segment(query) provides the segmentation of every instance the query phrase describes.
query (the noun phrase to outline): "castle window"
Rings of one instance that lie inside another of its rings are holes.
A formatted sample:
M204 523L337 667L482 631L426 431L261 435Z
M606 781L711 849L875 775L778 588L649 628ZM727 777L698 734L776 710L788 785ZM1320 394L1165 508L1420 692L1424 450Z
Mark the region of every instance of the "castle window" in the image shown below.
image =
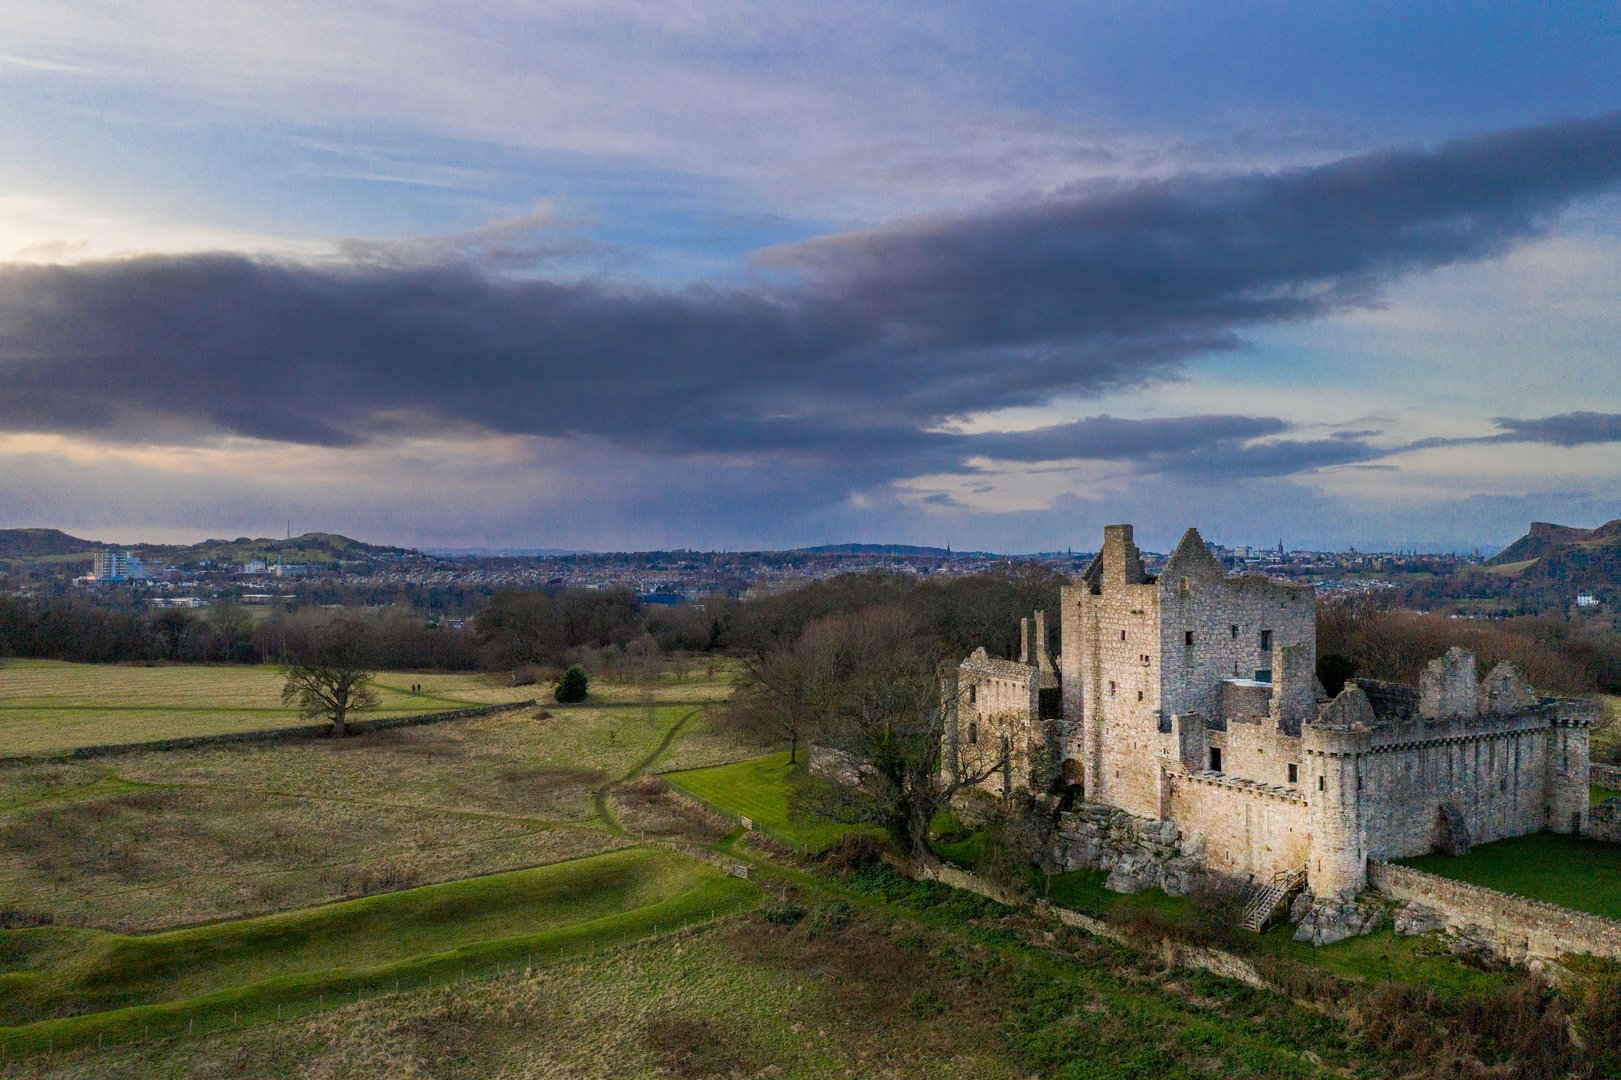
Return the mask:
M1113 681L1109 681L1109 692L1112 697L1116 691L1116 683Z
M977 701L977 686L970 685L968 692L968 700L971 705Z
M1126 630L1120 630L1120 640L1123 641L1127 640L1127 634Z
M1191 581L1189 577L1183 576L1180 581L1180 590L1183 594L1187 594L1190 590L1191 586Z
M1260 648L1265 651L1270 651L1272 648L1272 631L1269 629L1263 629L1260 633Z
M968 740L970 744L977 744L977 722L970 721L968 732Z
M1319 790L1324 791L1326 787L1326 777L1321 775L1319 777Z
M1210 760L1210 770L1217 772L1222 771L1222 759L1221 748L1217 747L1211 747L1209 752Z
M1293 784L1298 784L1298 765L1294 763L1290 763L1287 768L1288 776L1288 783Z
M1235 624L1230 626L1231 637L1235 640L1239 637L1239 627Z
M1190 630L1184 632L1184 641L1185 647L1191 648L1194 644L1194 631Z
M1140 690L1137 693L1137 700L1140 702L1144 700L1144 692Z

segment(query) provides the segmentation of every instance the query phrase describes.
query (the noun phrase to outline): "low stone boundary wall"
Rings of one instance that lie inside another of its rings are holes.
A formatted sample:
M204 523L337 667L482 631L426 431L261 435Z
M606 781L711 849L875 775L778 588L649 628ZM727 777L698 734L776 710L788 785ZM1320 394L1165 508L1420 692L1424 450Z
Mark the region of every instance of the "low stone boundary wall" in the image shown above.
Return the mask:
M1141 949L1142 943L1131 940L1125 933L1103 920L1042 900L1031 902L1006 888L963 869L945 864L924 864L914 867L914 876L978 894L1010 907L1033 910L1040 915L1100 937ZM1168 966L1201 969L1257 988L1283 992L1266 980L1255 966L1240 956L1217 949L1166 940L1160 943L1162 959Z
M1589 764L1589 781L1590 785L1621 792L1621 766L1615 766L1599 764Z
M330 737L331 723L175 738L143 742L86 746L55 755L29 755L0 758L9 762L71 758L82 759L148 751L162 751L219 745L289 740L296 741ZM346 725L350 736L391 728L426 725L485 716L537 706L535 698L522 701L476 706L454 710L352 721Z
M1450 932L1486 939L1509 961L1522 964L1530 960L1556 960L1564 954L1586 954L1609 959L1621 959L1621 921L1503 892L1387 863L1369 862L1369 884L1395 899L1416 903L1439 914Z

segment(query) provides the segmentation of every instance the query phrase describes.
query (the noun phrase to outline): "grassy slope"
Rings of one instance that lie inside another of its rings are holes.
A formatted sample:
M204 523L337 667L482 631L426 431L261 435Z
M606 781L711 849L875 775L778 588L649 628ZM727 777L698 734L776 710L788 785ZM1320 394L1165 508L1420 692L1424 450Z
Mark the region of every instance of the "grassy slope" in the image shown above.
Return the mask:
M10 660L0 665L0 755L60 753L82 745L149 741L170 738L291 726L306 722L279 701L283 682L275 667L178 665L155 667L74 664L54 661ZM379 709L364 715L401 716L535 696L528 688L496 687L479 675L424 675L383 673L376 682L382 698ZM424 685L421 694L408 691L412 682Z
M1482 844L1465 856L1426 855L1400 862L1426 872L1614 918L1621 918L1621 846L1544 832Z
M835 823L816 824L795 820L790 816L788 794L789 779L794 770L804 768L802 763L791 767L786 752L708 768L665 773L663 778L676 787L726 812L747 816L759 827L793 844L819 850L829 847L845 835L862 827Z
M18 1027L0 1030L0 1045L37 1045L45 1039L63 1043L104 1033L115 1039L145 1024L164 1026L226 1010L263 1014L270 1008L308 1006L317 995L387 989L398 979L414 982L515 962L535 954L641 934L657 925L670 927L751 902L757 889L690 859L658 849L638 848L547 867L471 879L264 917L138 937L49 928L7 931L0 940L0 956L12 970L0 976L5 1018Z

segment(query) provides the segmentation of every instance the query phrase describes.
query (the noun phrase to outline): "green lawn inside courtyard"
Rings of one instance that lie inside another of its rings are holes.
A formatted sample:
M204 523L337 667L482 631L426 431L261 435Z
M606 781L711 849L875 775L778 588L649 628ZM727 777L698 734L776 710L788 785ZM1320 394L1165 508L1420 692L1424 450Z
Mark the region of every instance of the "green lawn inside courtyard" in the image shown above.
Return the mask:
M1480 845L1463 857L1432 854L1398 861L1402 864L1437 875L1621 920L1621 846L1586 838L1547 833L1536 833Z
M1596 805L1612 798L1621 798L1621 791L1595 785L1590 787L1590 805Z

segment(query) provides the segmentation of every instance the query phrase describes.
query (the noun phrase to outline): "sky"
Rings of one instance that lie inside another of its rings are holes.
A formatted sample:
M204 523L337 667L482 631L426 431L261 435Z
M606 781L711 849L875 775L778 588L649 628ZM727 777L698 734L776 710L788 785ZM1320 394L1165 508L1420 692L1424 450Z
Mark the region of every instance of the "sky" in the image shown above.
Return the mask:
M0 527L46 526L106 540L163 542L321 530L394 544L585 549L776 548L840 542L899 542L1010 552L1096 548L1103 523L1134 522L1145 548L1167 550L1188 525L1222 544L1457 550L1504 546L1536 519L1588 527L1621 516L1621 12L1605 3L812 2L380 3L10 0L0 41Z

